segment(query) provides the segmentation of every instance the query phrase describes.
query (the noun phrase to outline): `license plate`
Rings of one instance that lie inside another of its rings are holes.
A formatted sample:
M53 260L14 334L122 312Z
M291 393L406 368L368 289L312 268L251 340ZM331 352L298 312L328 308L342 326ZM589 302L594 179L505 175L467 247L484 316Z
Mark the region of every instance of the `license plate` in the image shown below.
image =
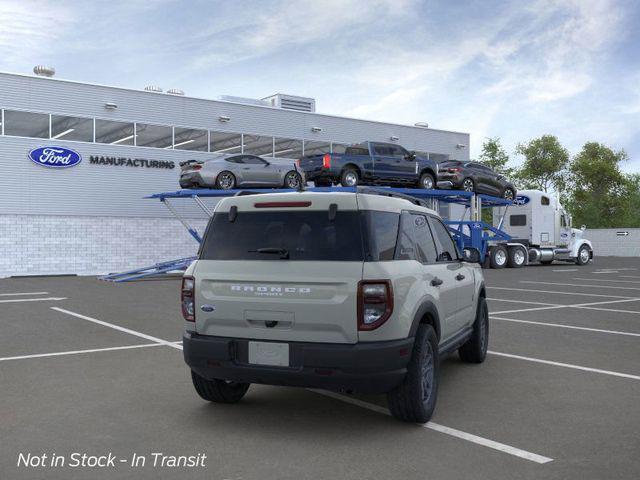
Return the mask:
M289 343L257 342L249 341L249 346L248 359L250 364L278 366L289 366Z

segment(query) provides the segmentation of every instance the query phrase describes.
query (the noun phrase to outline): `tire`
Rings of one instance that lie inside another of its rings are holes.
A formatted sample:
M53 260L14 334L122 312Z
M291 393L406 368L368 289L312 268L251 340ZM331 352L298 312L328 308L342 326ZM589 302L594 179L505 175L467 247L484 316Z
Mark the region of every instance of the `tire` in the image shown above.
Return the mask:
M402 421L416 423L425 423L429 421L434 412L437 398L439 373L438 340L432 325L423 324L418 328L412 353L407 369L407 373L401 384L387 394L388 404L390 411L395 418Z
M490 264L491 268L498 269L504 268L506 266L508 259L508 254L507 249L501 245L497 245L491 248L490 257Z
M215 184L218 189L226 190L233 189L236 185L236 179L233 173L226 171L222 171L217 175Z
M578 254L576 258L576 264L582 266L587 264L590 260L590 250L588 246L587 245L583 245L578 249Z
M509 187L507 187L503 192L502 197L507 200L512 200L512 202L515 198L515 193L513 189Z
M485 297L479 297L476 316L473 326L473 332L471 337L458 349L458 353L462 361L469 363L481 363L485 360L488 348L489 328L489 316L487 303Z
M475 184L472 178L466 178L462 181L461 186L462 191L475 192Z
M343 187L354 187L358 185L360 180L358 173L355 169L351 167L347 167L342 171L341 178L341 182L340 182Z
M508 247L508 257L507 266L511 268L519 268L523 267L526 263L527 257L527 253L523 247L516 246L514 247Z
M420 177L418 185L419 188L424 189L429 189L427 190L435 189L436 185L433 175L429 173L423 173Z
M242 399L251 385L248 383L229 382L222 380L215 379L213 380L208 380L202 377L193 371L191 371L192 382L198 395L205 400L217 403L236 403Z
M549 265L553 263L553 260L548 260L546 261L541 261L539 262L543 265Z
M284 178L284 188L294 189L295 190L299 189L302 184L302 179L301 175L297 172L292 170L287 173Z

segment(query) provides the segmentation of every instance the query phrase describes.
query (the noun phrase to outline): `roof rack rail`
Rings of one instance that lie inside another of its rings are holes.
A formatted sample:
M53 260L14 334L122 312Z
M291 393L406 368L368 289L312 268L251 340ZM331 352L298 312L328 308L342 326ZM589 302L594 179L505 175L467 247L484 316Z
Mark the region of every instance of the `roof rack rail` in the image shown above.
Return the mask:
M378 195L391 197L404 199L414 204L427 208L432 208L426 201L410 195L398 192L395 192L385 188L380 188L364 186L358 186L356 192L364 194L374 194Z

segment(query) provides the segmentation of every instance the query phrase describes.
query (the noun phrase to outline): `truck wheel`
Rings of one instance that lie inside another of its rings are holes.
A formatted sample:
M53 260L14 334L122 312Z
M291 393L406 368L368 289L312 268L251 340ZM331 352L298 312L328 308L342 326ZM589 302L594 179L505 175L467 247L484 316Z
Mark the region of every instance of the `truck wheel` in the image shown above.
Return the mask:
M516 246L514 247L508 247L508 267L513 268L520 268L524 266L526 262L527 253L523 247Z
M434 189L435 187L435 181L433 175L432 175L428 173L425 173L420 176L418 187L424 189Z
M491 247L490 254L490 264L491 268L498 269L504 268L506 266L508 259L508 255L507 250L504 246L500 245L495 246Z
M222 171L224 172L219 173L216 179L215 183L217 188L225 190L232 189L236 186L236 179L232 172L226 171Z
M341 175L341 185L345 187L353 187L357 186L359 182L359 178L358 173L355 169L349 167L349 168L344 169Z
M488 347L489 327L489 316L487 303L485 297L479 297L476 316L473 326L473 331L472 336L457 350L462 361L469 363L481 363L485 360Z
M407 373L402 383L387 394L389 409L395 418L402 421L416 423L425 423L429 421L434 411L437 397L439 371L438 342L434 329L431 325L424 324L419 326L416 336L411 358L407 367Z
M208 380L202 377L193 371L191 371L192 382L198 395L205 400L217 403L235 403L242 399L251 384L245 383L230 382L223 380L216 379L212 380Z
M579 250L576 259L576 264L581 266L586 264L589 262L590 258L590 250L588 246L586 245L582 245Z

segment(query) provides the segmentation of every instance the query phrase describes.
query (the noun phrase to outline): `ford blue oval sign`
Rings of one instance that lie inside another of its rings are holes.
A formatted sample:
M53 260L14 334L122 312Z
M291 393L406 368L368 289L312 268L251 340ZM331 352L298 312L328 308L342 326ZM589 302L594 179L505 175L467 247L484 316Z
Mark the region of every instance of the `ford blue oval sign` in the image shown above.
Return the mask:
M56 168L67 168L72 167L78 164L82 161L81 155L73 150L66 148L49 146L47 147L40 147L31 150L28 155L29 159L35 163L42 166Z
M517 205L524 205L528 203L529 203L530 199L528 196L522 195L517 195L515 201L514 199L514 204Z

